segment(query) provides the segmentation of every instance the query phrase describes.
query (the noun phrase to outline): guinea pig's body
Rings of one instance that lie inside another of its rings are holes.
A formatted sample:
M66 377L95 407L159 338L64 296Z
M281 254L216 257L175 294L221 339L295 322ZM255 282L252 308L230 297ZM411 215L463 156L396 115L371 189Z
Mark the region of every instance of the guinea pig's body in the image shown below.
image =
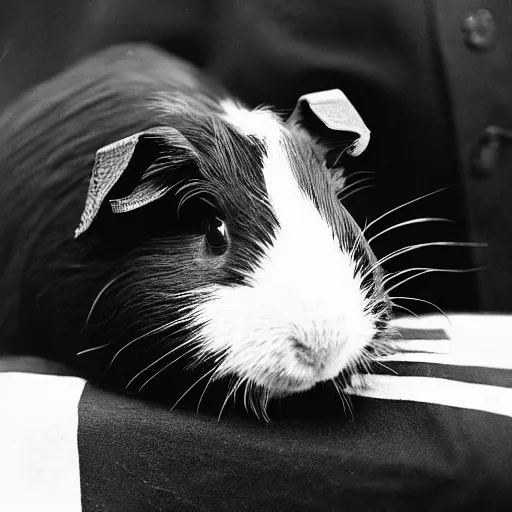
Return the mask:
M251 111L237 104L222 88L185 63L148 46L117 47L90 58L25 95L0 118L0 292L3 302L0 323L0 342L4 352L33 354L68 363L93 381L102 376L118 387L141 389L157 377L169 393L181 394L191 384L233 378L233 390L264 390L267 397L311 389L318 382L334 379L367 359L374 348L380 346L389 310L378 266L362 234L337 197L342 180L322 161L322 149L299 123L285 123L267 109ZM102 203L84 228L84 208L93 187L89 184L97 150L139 133L132 146L136 148L122 176L108 189ZM158 193L154 201L138 201L148 188Z

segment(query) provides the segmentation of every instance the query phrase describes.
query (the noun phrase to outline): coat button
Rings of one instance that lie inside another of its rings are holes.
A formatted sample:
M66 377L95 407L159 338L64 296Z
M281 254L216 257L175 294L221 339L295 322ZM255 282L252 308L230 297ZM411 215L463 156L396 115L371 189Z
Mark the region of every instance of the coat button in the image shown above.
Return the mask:
M492 50L496 44L496 25L492 15L487 9L480 9L464 16L462 23L462 29L465 41L468 46L476 50L487 51Z
M472 168L479 176L489 176L499 163L500 153L503 147L512 145L512 131L492 124L485 129L476 149L473 153L472 160Z

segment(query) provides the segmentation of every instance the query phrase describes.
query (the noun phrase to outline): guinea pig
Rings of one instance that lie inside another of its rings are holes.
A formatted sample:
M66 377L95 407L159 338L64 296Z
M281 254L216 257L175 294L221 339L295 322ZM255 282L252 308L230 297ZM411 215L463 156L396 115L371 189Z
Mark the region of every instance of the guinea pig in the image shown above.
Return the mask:
M23 95L0 119L0 256L2 309L0 319L0 342L3 353L25 353L65 363L90 380L129 391L149 389L158 379L160 392L176 399L195 386L204 393L209 383L228 382L231 396L243 391L245 401L257 395L259 401L309 390L322 381L337 383L385 349L391 305L383 285L383 273L361 231L338 198L344 185L342 160L364 150L369 133L362 123L359 131L350 125L358 116L339 90L303 99L287 119L268 108L249 109L230 95L223 87L194 67L149 45L126 45L109 48L81 62Z

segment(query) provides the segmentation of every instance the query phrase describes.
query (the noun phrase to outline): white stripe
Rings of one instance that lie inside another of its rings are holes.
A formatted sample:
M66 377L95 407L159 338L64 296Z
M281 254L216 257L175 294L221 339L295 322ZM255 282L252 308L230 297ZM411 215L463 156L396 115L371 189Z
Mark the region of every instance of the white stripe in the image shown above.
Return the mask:
M36 511L41 512L81 512L81 504L78 447L77 443L78 413L77 408L85 383L83 379L24 373L0 373L0 510L12 512Z
M352 388L346 389L347 393L359 396L390 400L413 401L482 411L512 417L512 389L503 387L454 381L439 378L419 377L401 377L378 375L355 375L351 381Z
M437 340L415 339L409 339L411 340L399 341L394 341L392 345L395 349L416 352L423 352L443 354L451 353L453 350L453 346L450 340Z
M447 317L437 314L431 315L422 315L418 318L406 317L400 317L392 320L391 324L396 327L401 327L419 329L441 329L445 330L449 338L479 338L483 336L488 338L512 341L512 315L488 314L451 314Z
M429 363L459 366L465 366L476 367L512 370L512 358L508 358L499 353L469 353L438 354L428 353L399 353L381 357L377 360L383 362L389 361L406 362Z
M418 352L414 354L397 353L380 359L382 361L397 361L418 362L504 369L512 369L512 315L466 315L449 315L449 321L441 315L434 315L424 316L417 319L398 318L391 323L395 326L410 327L418 329L443 328L447 333L449 340L400 340L393 344L397 349Z
M403 316L396 318L391 321L391 324L396 327L400 327L418 329L442 329L447 330L450 326L450 317L447 318L438 314L434 314L430 315L421 315L418 317Z

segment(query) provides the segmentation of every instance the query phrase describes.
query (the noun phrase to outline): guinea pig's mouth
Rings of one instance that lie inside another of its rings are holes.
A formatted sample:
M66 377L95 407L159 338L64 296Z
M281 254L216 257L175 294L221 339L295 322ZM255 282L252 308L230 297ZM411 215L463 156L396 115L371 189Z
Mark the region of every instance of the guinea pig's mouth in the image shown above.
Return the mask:
M270 398L280 398L309 391L318 385L332 381L339 382L344 387L357 366L356 364L352 364L341 367L335 363L322 365L317 368L310 365L301 364L292 374L288 371L281 370L266 376L258 385L266 390Z
M313 349L292 336L288 338L291 350L289 354L290 358L283 359L283 367L262 372L261 379L256 379L258 385L265 389L270 397L284 397L298 393L303 393L313 389L318 385L332 383L341 392L349 386L353 375L362 372L369 371L376 357L389 352L389 345L386 341L387 331L381 325L381 329L370 339L366 345L355 348L348 343L344 344L336 350L330 350L322 347Z
M315 387L318 382L312 379L303 379L292 377L280 377L273 381L271 385L267 383L265 387L268 391L270 397L275 398L285 397L297 393L305 392Z
M288 376L280 375L271 380L266 382L262 387L266 392L270 398L285 398L294 395L309 392L319 385L327 384L332 381L337 388L343 390L347 383L352 372L348 368L344 368L333 376L323 376L320 372L309 378L305 377L301 378L293 376Z

